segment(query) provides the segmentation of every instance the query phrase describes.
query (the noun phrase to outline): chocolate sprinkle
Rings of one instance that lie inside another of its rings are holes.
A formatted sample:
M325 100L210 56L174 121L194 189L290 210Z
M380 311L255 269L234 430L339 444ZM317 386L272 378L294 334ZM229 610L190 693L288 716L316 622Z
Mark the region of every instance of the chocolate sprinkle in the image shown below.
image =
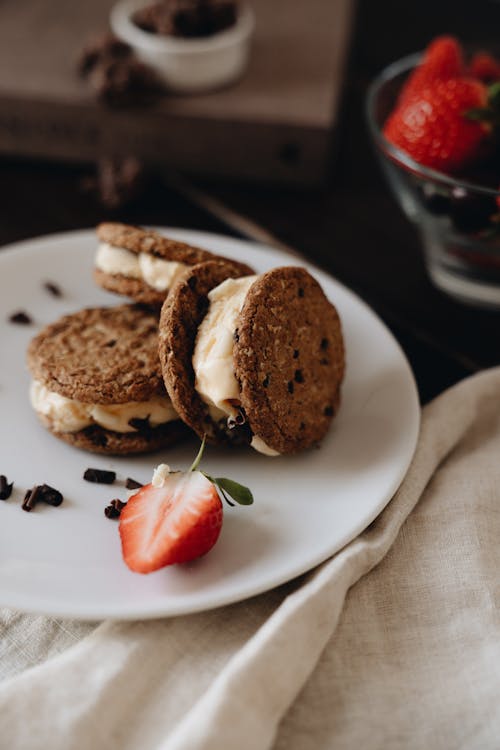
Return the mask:
M131 478L127 478L125 484L126 488L130 490L131 489L137 489L143 487L143 484Z
M57 507L62 504L63 500L63 495L56 489L44 483L40 488L41 495L39 499L40 499L50 505Z
M12 314L9 318L9 322L17 324L25 325L29 325L33 323L32 319L26 312L22 311L17 312Z
M40 487L35 485L32 489L27 491L24 497L22 508L25 511L30 512L35 506L39 499L40 491Z
M22 509L28 512L32 510L39 501L42 501L53 506L59 506L63 501L63 496L59 491L46 484L41 485L35 485L32 489L27 491L23 500Z
M46 291L54 297L58 298L62 297L62 293L60 287L54 283L49 281L48 281L44 283L44 287Z
M299 383L303 383L304 382L304 378L301 370L299 369L297 369L294 376L295 382Z
M116 478L116 474L114 471L110 471L102 470L94 468L87 468L83 476L84 480L94 483L108 484L112 484Z
M126 504L118 499L113 499L108 506L105 507L104 512L105 516L110 519L115 519L120 517L121 511Z
M14 483L12 482L9 484L5 475L0 475L0 500L5 500L9 498L12 492L13 485Z

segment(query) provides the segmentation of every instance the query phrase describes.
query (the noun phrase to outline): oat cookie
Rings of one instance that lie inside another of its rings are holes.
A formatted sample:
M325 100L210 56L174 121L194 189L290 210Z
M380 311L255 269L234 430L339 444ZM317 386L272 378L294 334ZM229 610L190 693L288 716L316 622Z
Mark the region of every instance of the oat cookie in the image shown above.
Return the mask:
M55 436L83 449L101 453L122 454L144 452L167 446L179 440L186 431L173 408L164 387L158 355L158 318L154 313L138 305L122 305L114 308L90 308L65 316L42 330L32 341L28 349L27 360L33 379L30 392L33 407L41 421Z
M244 280L241 273L232 277L241 279L232 286L240 288L241 306L233 316L234 326L229 364L234 374L235 396L227 400L228 414L222 415L200 388L200 373L194 374L193 355L200 342L203 321L208 321L208 294L212 289L210 310L218 295L224 299L223 288L228 286L228 300L234 292L226 280L231 270L222 264L206 263L193 268L183 281L175 286L162 309L160 324L160 357L166 387L179 415L201 437L204 433L213 443L250 442L256 449L270 455L294 453L317 444L325 435L340 404L340 388L346 366L340 319L334 306L329 302L318 283L305 269L298 267L278 268L261 275ZM209 334L215 343L226 333L214 328Z
M185 243L165 237L154 231L119 223L107 222L99 225L96 231L99 242L95 263L94 279L98 285L108 290L133 299L138 302L159 307L163 302L169 290L179 276L190 266L213 259L226 260L206 250L191 246Z

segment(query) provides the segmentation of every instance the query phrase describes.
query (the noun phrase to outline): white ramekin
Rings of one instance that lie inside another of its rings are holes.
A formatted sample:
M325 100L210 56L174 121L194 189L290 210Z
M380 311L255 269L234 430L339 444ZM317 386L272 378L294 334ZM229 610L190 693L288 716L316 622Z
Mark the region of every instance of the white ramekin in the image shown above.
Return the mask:
M250 43L255 24L254 13L247 4L241 4L235 25L210 37L194 38L169 37L143 31L132 20L133 13L151 2L146 0L120 0L111 8L110 21L113 32L133 49L138 59L153 68L170 90L186 93L197 93L226 85L240 76L247 64L250 50Z

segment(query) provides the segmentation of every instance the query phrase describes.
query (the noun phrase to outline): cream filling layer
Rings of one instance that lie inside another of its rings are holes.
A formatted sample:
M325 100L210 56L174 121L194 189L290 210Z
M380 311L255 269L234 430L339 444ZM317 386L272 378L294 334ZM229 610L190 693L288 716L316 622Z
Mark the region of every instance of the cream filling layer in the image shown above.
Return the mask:
M233 366L234 333L237 327L237 321L249 289L259 276L254 275L236 279L227 279L208 293L209 305L208 311L198 329L192 361L195 375L195 388L203 401L208 405L210 414L214 420L238 415L239 389ZM251 443L254 449L267 455L280 455L268 446L261 438L254 436Z
M154 427L179 419L168 397L156 396L147 401L105 405L91 404L68 398L49 390L41 381L33 380L30 387L30 400L35 411L49 419L54 429L59 432L76 432L94 424L118 433L129 433L138 431L128 423L130 419L149 419L149 424Z
M148 253L134 253L124 248L116 247L108 243L101 242L98 247L95 260L95 265L99 270L112 275L120 275L130 278L142 280L154 289L161 292L168 290L187 267L187 265L176 261L166 261Z

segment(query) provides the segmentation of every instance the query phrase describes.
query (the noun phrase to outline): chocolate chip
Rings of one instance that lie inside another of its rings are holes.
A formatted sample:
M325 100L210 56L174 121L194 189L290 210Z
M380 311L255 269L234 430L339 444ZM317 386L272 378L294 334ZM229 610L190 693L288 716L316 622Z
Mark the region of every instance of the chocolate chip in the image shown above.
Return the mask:
M25 325L29 325L33 323L32 318L24 311L19 311L9 316L9 322L17 324Z
M31 490L26 491L22 505L22 510L29 512L33 509L40 498L40 486L35 486Z
M85 480L92 483L111 484L115 481L116 477L116 473L113 471L102 470L94 468L89 468L85 470L83 477Z
M227 420L227 427L231 430L235 429L236 427L240 427L246 423L247 419L246 415L243 409L239 407L237 414L234 416L229 416Z
M139 198L147 186L150 179L145 165L134 156L126 156L122 157L110 157L102 158L97 162L95 175L84 178L81 183L83 191L94 195L102 205L109 209L114 210L121 208Z
M108 348L111 348L115 346L117 342L116 339L112 339L109 341L105 343L107 344L103 345Z
M168 36L193 38L210 36L234 25L237 19L237 3L233 0L169 0L169 2L156 2L136 10L132 16L132 22L145 32L159 35Z
M288 391L291 394L293 394L294 390L294 383L291 381L289 381L287 385Z
M320 345L320 347L322 350L326 350L328 348L329 342L327 338L322 338Z
M62 504L63 500L63 495L56 489L46 484L40 485L40 492L39 499L46 503L55 507L57 507Z
M293 358L296 359L299 357L299 350L295 349L293 354Z
M131 418L128 422L129 426L136 430L142 434L150 434L151 428L149 420L149 416L143 419L141 418Z
M199 315L204 315L206 311L208 308L209 302L208 304L208 299L204 297L201 297L197 299L196 305L197 311Z
M301 430L301 431L305 429L305 425L306 426L304 422L301 422L299 426L299 430Z
M334 410L332 406L329 406L325 407L323 412L325 416L333 416L334 412Z
M123 508L127 504L117 499L113 499L108 506L104 509L104 513L107 518L111 519L115 519L119 517Z
M268 375L266 375L262 383L263 387L266 388L269 386L270 378L270 376Z
M92 425L85 429L85 431L90 440L95 446L100 447L104 447L108 444L108 439L99 426L95 425Z
M304 297L304 290L303 288L299 288L298 291L298 295L300 298Z
M48 293L54 297L58 298L62 297L62 293L60 287L54 283L49 281L48 281L43 284L44 288Z
M129 489L137 489L143 487L143 484L131 478L127 478L125 484L126 488Z
M37 503L41 501L49 505L60 506L64 498L60 492L47 484L36 484L32 489L27 491L23 499L22 509L29 513L34 508Z
M12 482L9 484L5 475L0 475L0 500L5 500L9 498L11 494L14 482Z
M131 47L118 38L107 32L89 40L85 45L81 53L77 62L78 71L83 76L87 75L99 64L110 59L122 59L131 55Z
M301 370L299 369L298 369L295 371L294 378L297 383L302 383L304 382L304 378Z
M35 485L32 489L27 491L24 498L22 506L22 510L29 512L33 509L38 502L42 501L53 506L59 506L63 501L63 496L59 491L46 484L41 485Z
M188 282L187 282L190 289L194 291L196 289L197 283L197 279L195 276L191 276L188 280Z

